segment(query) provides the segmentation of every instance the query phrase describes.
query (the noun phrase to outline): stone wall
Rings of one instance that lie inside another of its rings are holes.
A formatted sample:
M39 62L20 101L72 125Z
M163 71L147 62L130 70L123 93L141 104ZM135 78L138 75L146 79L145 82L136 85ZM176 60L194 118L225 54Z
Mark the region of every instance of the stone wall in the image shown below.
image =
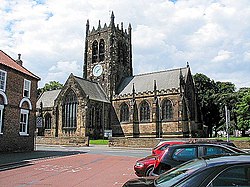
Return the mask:
M79 138L76 137L72 138L73 137L66 138L68 137L63 138L53 137L46 137L38 136L36 139L36 144L40 144L53 145L64 145L81 146L89 146L89 137Z
M159 142L163 140L162 138L132 138L128 137L122 138L116 138L114 137L110 139L109 144L110 147L124 147L143 148L152 148L156 146ZM248 141L230 141L233 142L238 148L245 149L250 149L250 140ZM208 141L209 139L199 139L191 138L187 139L183 138L179 140L187 140L191 141L195 140L202 141ZM215 139L210 139L210 142L211 141L215 141ZM172 140L178 140L176 138ZM165 139L167 140L171 140L172 139Z

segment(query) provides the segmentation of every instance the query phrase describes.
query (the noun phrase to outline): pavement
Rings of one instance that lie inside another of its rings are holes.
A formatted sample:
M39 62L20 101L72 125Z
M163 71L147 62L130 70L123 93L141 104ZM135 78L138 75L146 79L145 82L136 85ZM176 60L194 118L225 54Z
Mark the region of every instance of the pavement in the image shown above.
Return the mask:
M66 151L68 152L62 151L45 151L35 150L37 151L29 152L23 152L5 153L1 153L0 156L0 171L4 171L3 170L15 168L29 165L32 161L44 159L51 158L66 156L78 154L82 153L84 152L76 151Z

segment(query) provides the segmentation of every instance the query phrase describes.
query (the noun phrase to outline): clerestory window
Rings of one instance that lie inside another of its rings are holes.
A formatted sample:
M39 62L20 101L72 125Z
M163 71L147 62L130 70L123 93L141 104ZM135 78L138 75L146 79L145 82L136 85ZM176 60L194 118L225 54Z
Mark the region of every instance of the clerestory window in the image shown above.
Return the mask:
M129 120L129 108L127 104L126 103L122 103L120 110L120 121L123 122L128 122Z
M173 111L172 102L170 100L166 99L165 99L162 104L162 120L169 120L173 118Z
M142 122L149 121L150 119L150 111L149 104L145 101L144 100L141 104L140 109L140 121Z

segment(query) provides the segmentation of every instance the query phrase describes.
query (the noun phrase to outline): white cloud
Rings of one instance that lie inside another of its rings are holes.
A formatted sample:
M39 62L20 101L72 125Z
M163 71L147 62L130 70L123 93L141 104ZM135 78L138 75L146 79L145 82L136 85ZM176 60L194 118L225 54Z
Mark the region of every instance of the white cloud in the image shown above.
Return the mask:
M228 51L222 50L221 49L218 53L218 55L212 59L212 62L218 62L225 61L229 59L230 59L232 53Z
M80 65L75 61L67 62L69 61L59 61L48 70L48 73L44 79L46 79L42 82L44 82L44 84L48 82L53 81L55 80L60 82L61 83L65 83L67 77L72 73L77 76L82 76L82 72L81 65Z
M24 0L12 1L4 0L0 4L0 48L13 57L17 58L17 53L21 53L24 62L24 66L42 78L38 86L42 86L50 80L65 82L70 73L81 76L82 72L85 30L86 19L90 20L90 27L97 27L99 18L102 24L109 23L111 11L114 11L116 24L123 22L126 29L130 22L132 27L133 62L134 74L186 66L187 61L189 62L193 73L203 73L215 80L231 81L239 86L250 86L247 69L250 69L250 33L250 1L246 0L237 1L219 0L215 1L193 0L178 0L174 3L166 0L153 0L149 1L141 0L107 0L103 1L95 0L52 0L35 1L31 0Z

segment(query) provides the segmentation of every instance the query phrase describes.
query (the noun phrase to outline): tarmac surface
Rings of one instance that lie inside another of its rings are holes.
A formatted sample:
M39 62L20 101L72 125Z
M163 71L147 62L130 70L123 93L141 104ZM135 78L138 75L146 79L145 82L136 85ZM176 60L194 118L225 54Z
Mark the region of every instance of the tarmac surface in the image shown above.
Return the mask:
M140 157L135 157L135 153L140 152L147 155L151 150L146 150L112 149L101 146L94 147L96 146L82 148L72 147L56 147L46 147L47 150L37 150L33 152L25 153L8 153L0 154L0 187L6 187L43 186L78 187L82 186L87 187L99 187L122 186L127 180L138 177L134 173L133 167L135 163Z

